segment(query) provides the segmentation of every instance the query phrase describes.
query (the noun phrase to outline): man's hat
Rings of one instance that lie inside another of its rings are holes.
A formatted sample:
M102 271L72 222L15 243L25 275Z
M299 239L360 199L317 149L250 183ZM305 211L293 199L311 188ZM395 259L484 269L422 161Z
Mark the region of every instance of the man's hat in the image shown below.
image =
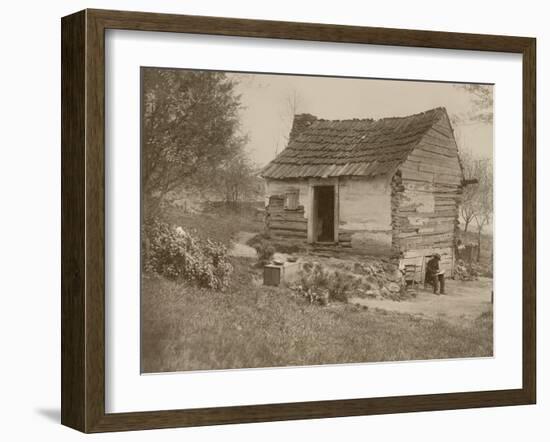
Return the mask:
M441 256L437 253L436 252L433 256L438 259L441 259Z

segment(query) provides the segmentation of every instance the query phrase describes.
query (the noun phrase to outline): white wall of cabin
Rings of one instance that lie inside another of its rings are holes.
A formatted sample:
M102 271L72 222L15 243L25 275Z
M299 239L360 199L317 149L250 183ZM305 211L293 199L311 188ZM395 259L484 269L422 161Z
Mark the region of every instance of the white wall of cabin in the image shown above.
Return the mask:
M340 228L348 230L386 231L391 230L391 189L386 175L367 179L355 177L343 177L339 179L340 205Z
M351 237L351 247L375 255L387 255L391 254L392 237L391 214L391 189L388 176L384 175L371 178L347 177L340 178L339 183L340 195L339 202L340 210L339 231L343 236L347 231Z
M388 176L379 176L371 178L350 177L326 178L326 184L333 184L337 186L338 226L338 233L341 241L345 238L350 241L353 248L377 255L389 254L391 250L392 237L391 214L391 189ZM299 179L279 180L268 179L265 183L266 205L271 195L281 195L287 192L298 190L299 194L299 204L304 206L304 217L308 219L312 205L309 199L312 194L310 190L311 186L323 184L325 179Z

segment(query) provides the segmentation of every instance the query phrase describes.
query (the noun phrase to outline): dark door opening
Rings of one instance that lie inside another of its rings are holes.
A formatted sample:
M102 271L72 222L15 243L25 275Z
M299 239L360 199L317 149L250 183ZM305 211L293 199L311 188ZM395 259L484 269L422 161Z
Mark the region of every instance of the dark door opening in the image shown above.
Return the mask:
M335 202L335 195L334 186L316 186L314 189L314 194L316 211L315 216L315 231L314 240L318 242L334 242Z

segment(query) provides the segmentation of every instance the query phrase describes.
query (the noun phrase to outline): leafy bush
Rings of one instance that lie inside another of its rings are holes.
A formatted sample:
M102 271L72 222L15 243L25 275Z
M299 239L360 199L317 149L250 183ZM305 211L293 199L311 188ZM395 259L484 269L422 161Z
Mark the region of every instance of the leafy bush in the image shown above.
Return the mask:
M330 301L334 301L347 302L349 293L357 288L360 282L360 279L352 275L336 271L332 273L328 272L318 263L314 264L307 263L303 266L297 288L299 292L307 298L310 302L325 305Z
M270 262L273 256L276 251L275 247L271 244L270 239L270 235L266 233L260 233L251 238L247 242L247 244L256 250L258 257L258 264L262 266Z
M252 246L256 251L258 256L258 262L260 265L264 265L270 262L275 252L275 249L269 242L263 241L256 243Z
M359 278L357 278L352 275L347 274L336 271L330 275L329 280L329 296L331 300L339 301L343 302L347 302L349 293L358 287L359 283Z
M298 292L308 299L310 303L325 305L328 304L329 295L328 290L328 274L319 263L313 264L308 262L303 265L300 274L300 278L296 288Z
M221 290L227 287L233 268L229 261L226 247L222 244L209 239L203 240L179 227L175 227L157 220L145 224L143 234L144 248L144 266L146 271L153 272L172 280L185 280L193 282L200 286Z

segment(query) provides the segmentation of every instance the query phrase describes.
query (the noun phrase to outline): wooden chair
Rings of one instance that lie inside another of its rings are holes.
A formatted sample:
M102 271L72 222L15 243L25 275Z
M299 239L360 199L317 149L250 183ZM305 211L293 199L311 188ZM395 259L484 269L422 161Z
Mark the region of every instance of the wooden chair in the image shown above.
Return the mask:
M419 266L415 264L406 264L404 267L404 274L405 282L407 285L407 289L411 288L414 289L415 283L417 286L419 282L417 279L417 275L422 274L421 273ZM420 275L420 279L421 279L421 275Z

